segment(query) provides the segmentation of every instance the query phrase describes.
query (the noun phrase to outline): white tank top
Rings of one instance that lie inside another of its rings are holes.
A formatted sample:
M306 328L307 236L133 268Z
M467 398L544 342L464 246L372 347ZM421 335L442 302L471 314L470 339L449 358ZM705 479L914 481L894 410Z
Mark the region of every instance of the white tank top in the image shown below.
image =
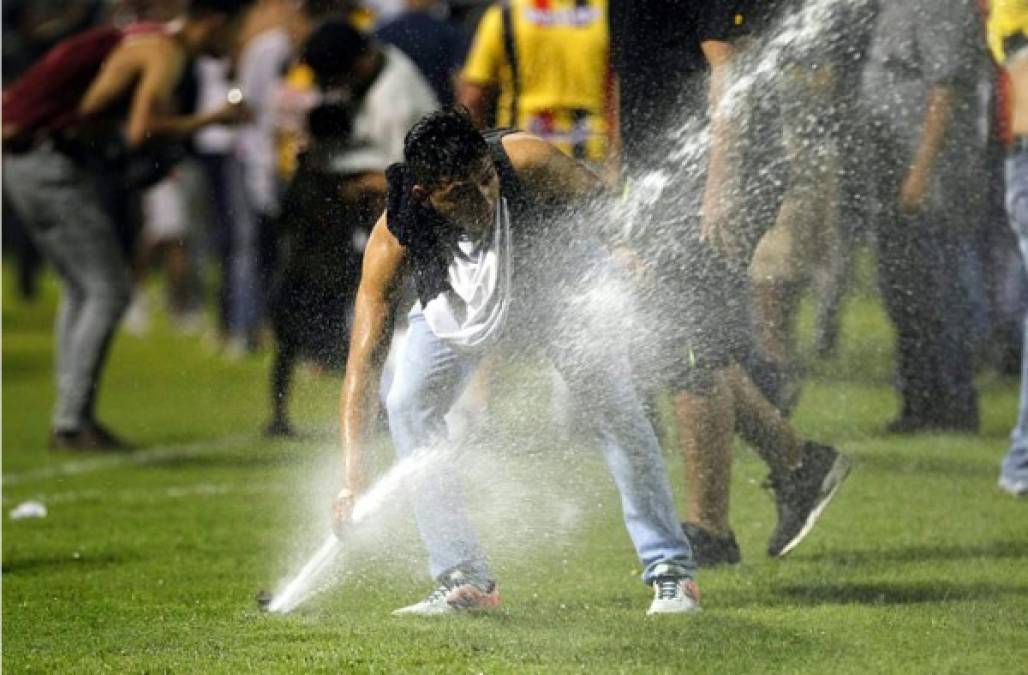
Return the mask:
M509 211L506 199L500 198L493 227L479 238L462 237L458 240L447 273L450 289L431 300L422 309L427 324L435 335L461 350L475 350L493 343L500 334L509 309L512 280L512 252Z

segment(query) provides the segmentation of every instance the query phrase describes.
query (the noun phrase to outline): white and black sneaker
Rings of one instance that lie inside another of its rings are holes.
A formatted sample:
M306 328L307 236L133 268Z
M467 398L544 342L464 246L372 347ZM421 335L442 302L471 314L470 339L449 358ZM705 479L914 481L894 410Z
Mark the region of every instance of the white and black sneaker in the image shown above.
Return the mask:
M461 613L500 607L500 596L495 582L475 582L458 570L441 578L439 586L420 602L392 611L393 616L411 615L418 616L432 616Z
M851 468L851 459L830 447L808 442L805 447L805 456L802 464L788 474L776 476L772 475L769 481L770 487L773 491L778 515L778 522L768 545L768 554L773 557L783 557L793 550L809 533L846 478Z
M691 613L700 611L700 592L695 580L687 577L657 577L652 584L654 591L654 598L646 615L685 613Z

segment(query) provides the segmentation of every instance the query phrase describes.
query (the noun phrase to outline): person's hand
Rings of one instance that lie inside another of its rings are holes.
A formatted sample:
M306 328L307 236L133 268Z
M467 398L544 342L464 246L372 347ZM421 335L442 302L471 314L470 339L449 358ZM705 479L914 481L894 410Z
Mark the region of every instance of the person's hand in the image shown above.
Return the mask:
M734 235L731 220L722 200L718 198L718 193L708 190L704 196L701 212L700 240L709 246L721 256L727 259L734 259L743 257L742 245Z
M357 493L348 488L344 488L333 498L332 509L332 527L337 536L342 536L346 529L353 519L353 511L357 497Z
M653 266L647 263L638 252L624 245L615 247L610 253L615 262L619 266L638 284L645 284L652 281Z
M899 200L900 209L904 214L911 215L919 212L923 209L927 192L927 172L913 168L906 176L900 189Z
M212 122L215 124L227 125L231 126L248 123L253 120L253 111L242 101L236 102L227 102L220 108L212 113Z

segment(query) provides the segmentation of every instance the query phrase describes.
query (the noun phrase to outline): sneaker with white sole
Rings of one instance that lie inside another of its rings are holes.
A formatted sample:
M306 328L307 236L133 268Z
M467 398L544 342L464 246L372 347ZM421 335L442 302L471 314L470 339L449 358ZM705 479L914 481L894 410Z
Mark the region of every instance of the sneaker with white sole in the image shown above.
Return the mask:
M795 548L809 533L848 475L851 467L851 460L831 447L807 442L803 463L786 475L771 477L769 483L774 493L778 517L778 522L769 543L768 554L773 557L783 557Z
M652 584L654 591L654 598L646 615L686 613L700 612L700 592L697 584L693 579L685 577L657 577Z
M1005 475L1000 475L998 482L998 486L1003 490L1013 496L1020 497L1028 497L1028 478L1012 478Z
M458 570L442 578L439 586L420 602L392 611L393 616L411 615L416 616L431 616L469 612L500 607L500 596L495 582L475 582Z

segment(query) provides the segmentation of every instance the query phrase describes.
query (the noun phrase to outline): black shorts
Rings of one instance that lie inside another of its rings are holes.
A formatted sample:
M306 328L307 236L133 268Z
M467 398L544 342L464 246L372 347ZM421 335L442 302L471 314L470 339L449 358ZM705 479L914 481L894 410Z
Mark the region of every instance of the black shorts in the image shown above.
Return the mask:
M639 335L641 341L633 351L637 356L636 371L644 381L640 383L644 388L659 387L682 391L701 390L708 386L711 373L737 362L743 362L754 349L750 312L748 282L745 271L732 268L703 244L696 243L688 255L674 263L665 262L661 264L652 286L643 293L642 309L644 326Z

